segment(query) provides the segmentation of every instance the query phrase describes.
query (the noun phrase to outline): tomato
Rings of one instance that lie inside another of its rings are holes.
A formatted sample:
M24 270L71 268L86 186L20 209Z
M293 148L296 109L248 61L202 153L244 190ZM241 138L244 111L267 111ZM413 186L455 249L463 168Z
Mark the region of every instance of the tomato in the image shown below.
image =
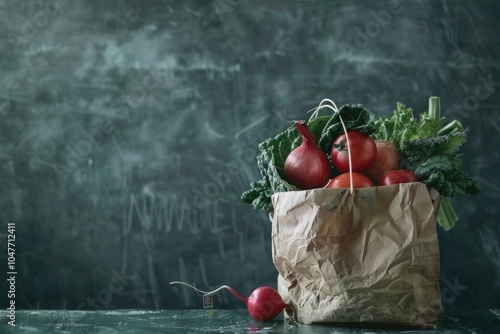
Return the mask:
M397 170L390 170L383 173L380 177L378 183L379 186L393 185L394 184L414 182L418 182L417 178L414 173L410 170L406 169L401 169Z
M350 180L349 173L344 173L330 180L328 184L324 188L350 188ZM359 173L353 172L353 188L373 187L374 183L370 179L363 175Z
M347 132L349 140L347 144L345 134L338 136L335 140L332 147L331 154L332 162L336 169L342 172L349 172L349 167L348 150L350 150L352 163L352 171L361 173L367 170L373 166L377 158L377 147L375 142L369 135L361 133L362 132L352 130Z

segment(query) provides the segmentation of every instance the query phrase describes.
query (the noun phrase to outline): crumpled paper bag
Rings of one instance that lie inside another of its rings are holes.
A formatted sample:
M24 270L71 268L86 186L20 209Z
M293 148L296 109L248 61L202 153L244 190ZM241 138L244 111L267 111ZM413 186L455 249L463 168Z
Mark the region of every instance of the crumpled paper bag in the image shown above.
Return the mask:
M441 300L438 282L440 267L436 223L441 197L433 188L430 192L424 184L416 182L389 186L354 189L352 194L346 189L319 189L276 193L271 197L274 208L272 216L272 241L273 261L278 271L278 290L285 302L293 304L294 315L284 314L304 324L323 323L368 323L409 326L428 329L436 327L441 311Z

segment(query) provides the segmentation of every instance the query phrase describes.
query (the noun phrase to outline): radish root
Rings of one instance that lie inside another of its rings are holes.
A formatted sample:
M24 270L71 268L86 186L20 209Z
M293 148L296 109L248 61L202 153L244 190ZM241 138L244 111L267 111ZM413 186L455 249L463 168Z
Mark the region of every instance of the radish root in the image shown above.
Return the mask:
M246 303L248 299L242 296L236 291L232 288L226 285L221 286L218 288L212 291L204 291L199 289L192 285L182 282L178 281L174 281L169 283L172 285L173 284L178 284L186 286L191 288L196 291L199 295L203 296L208 295L212 295L217 292L223 289L227 289L228 290L234 295L238 298Z

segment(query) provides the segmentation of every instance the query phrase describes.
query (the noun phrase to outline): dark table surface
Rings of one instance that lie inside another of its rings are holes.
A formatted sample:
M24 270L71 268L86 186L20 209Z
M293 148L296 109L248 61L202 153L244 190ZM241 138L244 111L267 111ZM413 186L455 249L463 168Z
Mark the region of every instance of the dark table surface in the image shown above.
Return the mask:
M348 328L339 326L301 325L284 320L281 316L271 322L261 323L253 320L248 314L246 310L215 310L211 313L206 310L162 310L158 311L142 310L77 311L54 310L16 311L16 323L14 327L7 325L7 311L2 311L2 322L0 326L0 333L142 333L261 333L299 333L303 334L332 333L338 334L347 333L443 333L451 334L460 333L476 334L491 333L500 334L500 310L496 309L487 310L464 312L448 312L442 315L439 326L436 330L421 331L417 330L392 331L370 328Z

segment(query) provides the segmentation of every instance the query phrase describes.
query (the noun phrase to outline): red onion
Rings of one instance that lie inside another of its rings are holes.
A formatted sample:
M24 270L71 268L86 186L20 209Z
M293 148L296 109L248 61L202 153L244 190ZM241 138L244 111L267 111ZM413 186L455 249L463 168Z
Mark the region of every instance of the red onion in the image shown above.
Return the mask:
M293 150L286 159L284 166L284 172L286 181L301 189L306 189L321 188L329 181L330 175L330 168L329 161L326 155L317 145L305 121L295 121L296 128L302 136L302 141L301 145Z

